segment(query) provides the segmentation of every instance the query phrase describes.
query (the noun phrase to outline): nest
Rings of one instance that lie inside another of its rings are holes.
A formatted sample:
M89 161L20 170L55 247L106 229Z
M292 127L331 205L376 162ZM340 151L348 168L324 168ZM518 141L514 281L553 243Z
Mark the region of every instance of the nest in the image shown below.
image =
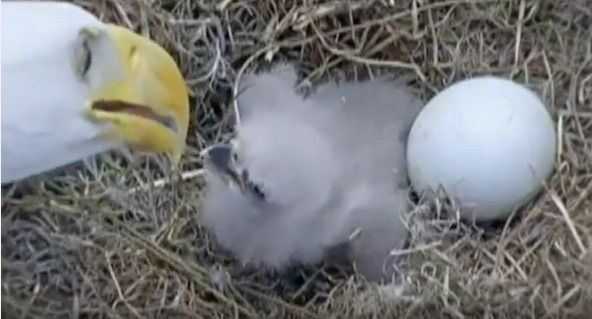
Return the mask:
M180 63L191 91L193 107L188 147L178 172L169 177L153 158L127 163L115 155L91 164L87 169L2 189L2 314L10 318L270 318L348 317L361 318L389 317L404 318L583 318L592 313L592 9L588 0L454 0L346 1L280 0L259 1L153 0L73 0L106 21L117 23L148 35L167 48ZM485 228L458 222L453 208L444 201L417 204L408 221L414 242L403 254L409 266L401 283L381 286L365 282L362 278L320 267L299 270L289 284L262 270L246 270L230 257L220 253L213 240L198 222L204 182L196 155L200 148L224 137L231 129L233 87L238 75L278 61L295 61L304 79L314 83L325 77L354 79L382 71L406 77L425 99L455 81L480 74L492 74L514 79L538 91L553 112L560 143L555 172L542 193L507 222Z

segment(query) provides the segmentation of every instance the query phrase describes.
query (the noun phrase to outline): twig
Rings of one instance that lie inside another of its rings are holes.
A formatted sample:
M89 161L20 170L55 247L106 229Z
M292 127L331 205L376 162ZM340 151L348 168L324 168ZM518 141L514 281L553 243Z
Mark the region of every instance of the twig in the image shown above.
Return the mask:
M243 64L239 70L237 74L233 88L233 106L235 118L235 127L239 127L241 122L239 109L238 102L237 98L239 93L239 88L241 79L248 66L260 56L266 52L273 48L273 46L269 45L259 50L250 56Z
M115 0L111 0L110 2L112 3L116 10L118 14L121 18L126 26L131 30L135 29L134 28L134 27L130 19L129 19L128 15L126 11L122 6L119 1Z
M379 66L384 66L396 68L400 68L413 70L424 83L427 83L427 80L425 76L421 71L418 65L410 63L400 61L386 60L379 60L361 57L333 47L328 44L318 28L313 24L313 29L317 35L322 45L333 54L340 56L348 60L363 64Z
M525 7L526 7L525 0L521 0L520 2L519 9L519 13L517 25L516 36L515 44L514 59L514 66L516 67L518 65L520 58L522 33L523 23L524 23Z
M592 180L590 180L590 181L586 187L580 194L573 202L570 206L569 211L573 211L577 209L580 205L582 203L586 200L590 200L591 197L592 199Z
M564 204L555 191L549 190L551 198L561 213L565 222L569 229L580 250L581 254L580 258L586 254L587 250L582 240L579 235L572 219L569 214L569 212Z
M276 304L280 305L286 309L289 309L296 313L301 314L299 315L304 315L308 318L322 318L322 317L313 313L306 309L286 302L280 299L269 296L265 294L244 286L237 287L244 292L260 299L269 301Z
M115 273L111 264L109 253L105 252L105 257L107 261L107 267L111 278L114 284L119 298L134 315L136 318L140 318L141 319L142 317L135 308L130 305L125 298L120 285L116 277Z
M202 279L208 276L208 271L197 265L190 265L186 263L175 254L162 247L153 241L143 236L137 232L131 227L115 218L110 221L126 234L129 239L134 241L145 249L150 251L162 261L166 263L177 271L184 274L187 278L191 280L203 289L225 303L229 306L234 307L241 313L249 317L257 317L241 305L240 305L217 290L204 283Z
M437 242L430 243L416 246L412 248L406 249L396 249L391 251L390 254L392 256L397 256L408 255L423 251L429 250L441 246L442 242L441 241L437 241Z
M205 172L204 169L197 169L190 171L182 172L180 177L181 177L182 182L183 181L191 179L202 176ZM171 183L172 182L170 178L162 178L152 182L149 186L152 188L159 188ZM129 193L132 194L143 189L145 190L147 188L147 184L143 186L135 187L129 190Z
M298 31L302 30L317 19L333 14L338 14L343 12L347 10L356 11L367 7L373 2L364 0L362 1L351 3L348 1L339 0L341 1L335 1L331 3L326 4L322 4L307 12L302 14L301 16L296 19L296 24L292 28L293 30Z

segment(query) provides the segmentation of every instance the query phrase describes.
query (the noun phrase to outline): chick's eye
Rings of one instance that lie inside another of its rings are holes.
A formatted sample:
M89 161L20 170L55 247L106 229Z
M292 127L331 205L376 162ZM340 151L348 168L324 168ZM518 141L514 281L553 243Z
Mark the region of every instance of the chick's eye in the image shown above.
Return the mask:
M246 182L246 186L252 194L256 196L257 198L261 200L265 200L266 198L266 194L259 184L258 184L254 182L250 179L249 174L247 170L243 170L242 173L242 179Z
M266 198L266 194L261 187L257 184L251 181L247 181L247 186L256 197L261 200L265 200Z
M266 196L265 194L259 185L253 183L252 182L250 186L253 191L254 194L258 197L263 200Z

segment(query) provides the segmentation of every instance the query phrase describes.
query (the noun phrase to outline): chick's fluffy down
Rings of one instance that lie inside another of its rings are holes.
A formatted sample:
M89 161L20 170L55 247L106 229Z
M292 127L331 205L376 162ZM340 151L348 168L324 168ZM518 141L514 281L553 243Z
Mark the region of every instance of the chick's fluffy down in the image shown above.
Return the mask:
M389 251L402 247L408 233L401 220L401 214L409 209L407 198L408 186L405 159L406 139L412 123L420 110L421 104L402 84L384 79L342 84L329 83L322 85L305 98L294 90L297 78L294 67L283 65L265 73L247 76L242 82L238 101L241 120L237 128L240 145L239 161L250 177L266 194L263 200L248 196L231 187L214 174L208 174L208 187L204 210L204 223L220 244L244 263L281 269L296 264L312 264L320 262L337 247L347 246L347 257L364 276L373 281L390 276ZM350 235L355 232L359 234L350 241Z

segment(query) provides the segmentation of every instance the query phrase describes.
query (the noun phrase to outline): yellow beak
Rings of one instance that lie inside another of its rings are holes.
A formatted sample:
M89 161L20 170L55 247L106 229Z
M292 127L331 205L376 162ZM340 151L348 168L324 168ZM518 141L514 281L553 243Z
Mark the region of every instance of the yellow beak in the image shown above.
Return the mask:
M127 29L116 25L107 24L100 28L84 28L80 34L83 47L87 49L89 55L75 61L75 66L89 82L100 82L92 91L88 104L88 115L95 121L111 124L112 128L106 137L117 139L138 150L156 153L166 153L176 165L185 149L189 118L189 105L187 88L180 70L172 57L158 44ZM96 67L94 75L90 73L92 67Z

